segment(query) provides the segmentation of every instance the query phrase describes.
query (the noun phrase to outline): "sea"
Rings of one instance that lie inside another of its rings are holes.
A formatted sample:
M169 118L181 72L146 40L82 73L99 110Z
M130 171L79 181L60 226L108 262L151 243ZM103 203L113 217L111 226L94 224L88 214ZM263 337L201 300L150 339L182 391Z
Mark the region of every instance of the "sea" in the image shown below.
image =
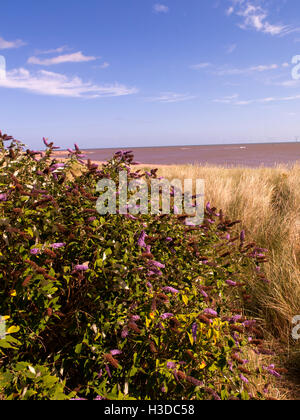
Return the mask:
M124 149L121 150L132 150L136 161L143 164L156 165L204 164L226 166L235 166L258 167L263 166L268 167L272 167L279 164L292 165L300 161L300 142L286 142L284 143L236 144L218 145L180 146L144 147L139 147ZM119 150L115 148L96 149L86 149L84 152L90 160L103 162L111 158L115 152ZM65 157L64 151L56 153L58 157Z

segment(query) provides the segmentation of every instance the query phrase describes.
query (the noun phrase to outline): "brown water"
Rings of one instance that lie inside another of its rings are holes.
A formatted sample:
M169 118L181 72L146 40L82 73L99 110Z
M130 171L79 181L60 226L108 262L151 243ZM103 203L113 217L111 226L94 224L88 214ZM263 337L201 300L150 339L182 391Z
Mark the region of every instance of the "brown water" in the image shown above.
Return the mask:
M261 166L274 166L277 164L292 164L300 160L300 142L298 143L279 143L257 144L246 144L199 146L150 147L140 148L130 148L134 153L136 161L147 164L160 164L164 165L177 164L206 164L244 166L256 167ZM104 161L110 159L118 149L90 149L85 151L90 159L96 161Z

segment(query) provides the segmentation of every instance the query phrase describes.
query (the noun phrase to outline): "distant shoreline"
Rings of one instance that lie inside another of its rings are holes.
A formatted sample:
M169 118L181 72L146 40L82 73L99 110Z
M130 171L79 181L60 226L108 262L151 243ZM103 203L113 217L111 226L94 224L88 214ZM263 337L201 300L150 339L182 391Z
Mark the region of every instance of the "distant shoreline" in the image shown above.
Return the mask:
M87 148L81 149L88 153L97 150L112 150L110 149L119 150L144 149L150 149L173 148L187 148L210 147L222 147L241 146L241 147L265 145L283 145L300 144L300 140L298 141L290 141L268 142L264 142L242 143L231 143L199 144L198 145L192 144L167 145L162 145L134 146L127 146L105 147ZM62 149L54 153L67 152L67 149Z

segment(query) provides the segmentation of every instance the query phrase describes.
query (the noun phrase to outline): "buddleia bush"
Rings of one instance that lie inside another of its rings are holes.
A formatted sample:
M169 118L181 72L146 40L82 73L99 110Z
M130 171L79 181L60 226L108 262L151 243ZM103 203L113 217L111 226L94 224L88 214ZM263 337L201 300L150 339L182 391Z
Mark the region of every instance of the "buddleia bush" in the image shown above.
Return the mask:
M249 298L245 284L245 276L255 276L258 282L265 281L262 268L266 254L254 244L246 242L244 232L236 234L238 222L232 222L208 203L205 210L205 218L202 226L187 226L186 215L99 215L95 207L100 194L95 191L98 181L106 179L118 180L119 171L127 171L128 180L144 179L148 182L157 177L157 171L136 172L132 152L119 152L106 164L100 167L85 160L77 144L63 164L54 157L55 146L44 138L45 152L27 150L23 144L6 135L0 135L0 312L6 323L6 334L0 341L0 394L3 399L164 399L262 399L266 397L255 385L255 375L278 374L275 368L261 366L256 372L246 358L250 350L265 353L261 330L255 321L243 317L242 303Z

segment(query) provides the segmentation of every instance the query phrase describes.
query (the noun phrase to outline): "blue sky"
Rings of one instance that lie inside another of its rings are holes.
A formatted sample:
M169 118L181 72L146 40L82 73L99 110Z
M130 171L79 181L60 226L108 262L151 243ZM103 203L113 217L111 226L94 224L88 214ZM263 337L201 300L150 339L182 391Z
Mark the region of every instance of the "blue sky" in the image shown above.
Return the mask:
M77 142L85 148L254 142L289 141L300 135L300 74L291 59L300 54L300 0L138 0L53 0L44 2L12 0L1 4L0 53L6 60L6 78L1 71L0 58L0 129L24 141L32 147L39 147L42 136L48 137L64 148Z

